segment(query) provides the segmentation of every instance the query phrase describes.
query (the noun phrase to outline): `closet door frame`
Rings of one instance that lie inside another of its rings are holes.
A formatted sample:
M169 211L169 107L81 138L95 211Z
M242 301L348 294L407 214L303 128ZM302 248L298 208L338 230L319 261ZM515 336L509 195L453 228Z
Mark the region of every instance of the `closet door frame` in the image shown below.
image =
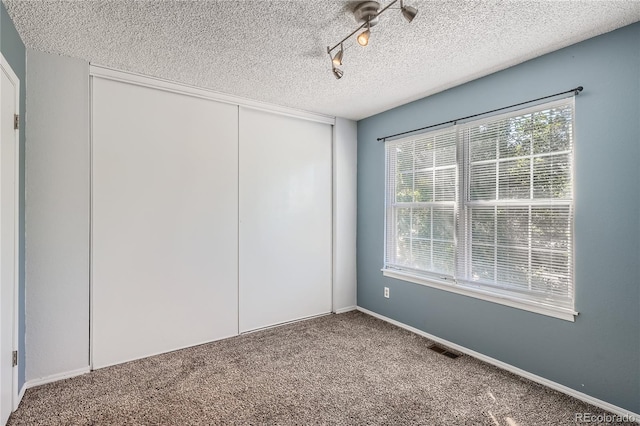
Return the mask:
M93 82L94 78L106 79L158 90L200 98L233 105L238 107L269 112L285 116L327 124L334 126L336 122L335 117L326 115L307 112L302 110L274 105L200 88L140 74L122 71L98 65L91 64L89 68L90 86L90 134L91 164L93 160ZM93 357L94 343L94 292L93 285L94 281L93 272L94 261L93 256L93 181L94 177L92 167L91 176L90 219L91 223L90 246L90 276L89 280L90 296L90 337L89 341L90 347L90 370L95 369ZM331 238L331 254L332 264L335 253L334 243L335 237L335 225L333 221L334 212L333 211L331 222L332 233ZM331 280L330 285L332 294L330 312L334 310L333 292L334 280L333 263L331 269ZM335 191L335 177L332 173L331 190ZM239 328L239 317L236 324ZM238 281L235 288L238 290ZM333 191L330 197L333 199Z

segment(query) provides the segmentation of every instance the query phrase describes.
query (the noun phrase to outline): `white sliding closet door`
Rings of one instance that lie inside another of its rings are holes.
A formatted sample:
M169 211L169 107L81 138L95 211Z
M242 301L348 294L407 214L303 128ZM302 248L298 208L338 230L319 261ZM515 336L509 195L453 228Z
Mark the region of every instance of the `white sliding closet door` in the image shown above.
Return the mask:
M240 256L239 260L240 304L240 332L325 313L331 312L332 256L332 164L331 160L332 128L328 125L245 108L240 108Z
M238 107L180 94L94 77L92 89L92 359L94 368L102 367L238 334L238 244Z

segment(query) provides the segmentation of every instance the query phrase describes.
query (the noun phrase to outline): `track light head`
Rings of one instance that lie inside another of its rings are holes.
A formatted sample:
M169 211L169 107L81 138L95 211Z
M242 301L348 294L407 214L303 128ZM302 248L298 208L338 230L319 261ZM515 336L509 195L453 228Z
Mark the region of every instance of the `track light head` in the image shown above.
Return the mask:
M341 79L343 75L343 71L335 67L333 67L332 71L336 79Z
M370 33L370 29L367 25L367 29L358 35L357 40L358 43L362 46L367 46L369 41Z
M414 19L418 12L419 11L415 8L411 6L406 6L401 3L401 10L402 14L406 20L410 23L411 23L413 19Z
M342 65L343 53L344 52L342 44L340 45L341 47L339 52L332 58L332 62L335 68L336 67Z

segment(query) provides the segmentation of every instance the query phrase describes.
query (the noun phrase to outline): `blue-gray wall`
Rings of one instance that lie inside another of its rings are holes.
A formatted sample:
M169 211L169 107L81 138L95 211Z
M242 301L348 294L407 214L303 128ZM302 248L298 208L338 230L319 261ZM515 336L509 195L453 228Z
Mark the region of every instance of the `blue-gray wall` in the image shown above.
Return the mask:
M357 245L358 305L365 308L636 413L640 411L640 22L580 43L474 81L360 121L358 125L358 236ZM380 270L383 265L384 182L384 144L375 138L493 109L574 88L583 85L585 91L576 98L575 127L575 263L576 307L580 314L573 323L419 285L383 277ZM383 298L383 286L390 287L391 299Z
M25 205L25 193L24 189L25 175L25 132L26 116L25 112L26 102L26 74L25 47L13 24L3 4L0 4L0 50L20 81L20 106L21 126L19 146L20 157L19 172L19 258L19 323L18 350L19 354L18 365L18 388L21 389L25 381L25 269L25 243L24 239L25 233L24 219Z

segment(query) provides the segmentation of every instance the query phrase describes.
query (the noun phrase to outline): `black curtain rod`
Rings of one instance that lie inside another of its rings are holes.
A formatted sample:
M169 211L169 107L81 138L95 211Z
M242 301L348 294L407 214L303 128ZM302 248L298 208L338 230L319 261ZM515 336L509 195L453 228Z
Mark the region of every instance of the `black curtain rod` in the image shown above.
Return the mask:
M460 121L507 109L531 103L550 98L570 93L577 95L584 89L581 85L573 89L558 93L519 103L504 107L495 109L488 111L444 122L395 134L379 138L376 139L379 141L383 141L387 139L411 133L448 124L456 123Z

